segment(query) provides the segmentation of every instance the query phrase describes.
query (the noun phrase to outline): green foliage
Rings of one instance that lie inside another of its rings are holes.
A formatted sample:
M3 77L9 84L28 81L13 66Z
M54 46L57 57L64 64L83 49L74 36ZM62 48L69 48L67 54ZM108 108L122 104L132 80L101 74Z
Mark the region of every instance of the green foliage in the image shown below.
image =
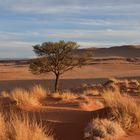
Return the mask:
M78 47L77 43L68 41L70 42L58 41L60 42L46 42L41 45L37 45L33 46L35 52L39 58L32 60L31 65L30 63L30 68L33 73L38 74L43 73L52 72L56 74L63 74L64 72L74 68L74 67L78 66L78 67L82 65L85 61L86 58L85 57L76 55L76 53L75 53Z
M58 41L60 42L47 42L40 44L42 45L37 45L33 46L34 52L39 57L31 61L30 66L31 71L35 74L38 74L50 72L54 73L56 77L57 82L58 80L60 75L69 70L73 69L74 67L78 67L82 66L89 56L90 55L79 55L77 51L78 50L78 46L76 42L67 41L69 42L62 41Z

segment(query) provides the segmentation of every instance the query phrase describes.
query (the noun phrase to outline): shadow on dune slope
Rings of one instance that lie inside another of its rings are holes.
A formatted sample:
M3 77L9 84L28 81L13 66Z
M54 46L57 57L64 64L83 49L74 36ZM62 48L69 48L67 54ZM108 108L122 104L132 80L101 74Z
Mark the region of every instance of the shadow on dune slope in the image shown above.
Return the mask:
M3 91L9 91L16 88L22 88L29 89L33 86L37 84L38 84L42 85L45 89L53 90L54 84L54 80L0 80L0 92ZM94 84L103 83L107 81L109 79L107 78L93 78L89 79L61 79L60 82L60 89L63 90L71 89L76 88L82 85L83 84ZM140 76L138 77L128 77L118 78L121 79L135 79L140 80Z

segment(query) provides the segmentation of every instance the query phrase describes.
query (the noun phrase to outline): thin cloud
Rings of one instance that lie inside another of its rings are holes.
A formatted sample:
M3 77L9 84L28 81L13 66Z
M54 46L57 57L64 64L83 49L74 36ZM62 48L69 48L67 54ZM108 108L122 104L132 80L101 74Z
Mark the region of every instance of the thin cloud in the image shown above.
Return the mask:
M31 46L37 43L41 43L47 41L70 40L75 41L79 43L81 47L88 47L93 46L98 47L103 46L103 47L115 45L139 43L140 33L140 0L37 0L0 0L0 17L1 15L0 23L0 56L6 56L6 50L8 57L12 50L14 50L12 54L20 56L19 54L27 56L27 55L32 54ZM21 53L25 51L27 53Z

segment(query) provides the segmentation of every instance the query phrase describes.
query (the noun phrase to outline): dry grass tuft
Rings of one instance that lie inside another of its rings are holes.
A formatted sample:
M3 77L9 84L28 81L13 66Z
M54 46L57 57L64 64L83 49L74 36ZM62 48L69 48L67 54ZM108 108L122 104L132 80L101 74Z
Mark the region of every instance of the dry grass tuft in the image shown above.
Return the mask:
M83 94L86 95L91 95L96 96L100 95L100 92L96 89L88 89L86 90L85 90Z
M27 105L31 105L35 106L40 105L38 98L37 98L32 94L34 93L30 93L30 92L23 89L18 89L18 88L14 90L10 93L12 94L9 96L17 102L17 105L22 106Z
M24 105L29 105L36 106L41 105L41 100L47 97L47 93L45 89L41 86L40 85L36 85L29 91L28 91L24 89L18 88L14 89L11 93L3 92L1 93L2 97L8 97L16 101L18 106L20 106L24 107Z
M57 92L53 93L50 95L54 98L61 98L61 93Z
M52 97L57 98L61 98L63 100L69 100L76 99L78 96L75 94L69 91L64 91L66 92L58 93L60 92L54 93L53 92Z
M111 117L112 117L111 119L118 121L124 129L128 129L132 127L135 123L136 124L140 122L140 112L139 107L140 107L135 100L135 99L130 96L126 94L123 94L123 96L117 88L114 92L112 91L107 90L105 94L103 94L103 97L105 101L105 106L112 108L112 112Z
M78 96L75 94L71 92L67 91L68 92L64 92L61 94L61 98L64 100L69 100L76 99Z
M14 116L14 118L12 118L11 123L10 121L12 129L10 130L12 131L11 134L15 134L15 140L32 140L30 139L35 140L52 140L52 137L50 137L46 136L45 131L45 130L42 126L37 124L37 122L33 120L32 122L28 119L29 118L24 116L22 119L22 117Z
M85 137L95 140L97 139L102 140L100 139L107 140L116 139L120 136L124 135L125 133L121 127L117 122L113 122L109 120L105 119L93 119L93 121L89 123L87 127L85 129Z
M45 89L40 85L35 85L31 90L30 92L32 92L32 95L36 97L35 98L39 99L43 99L47 97L47 93Z
M105 90L110 90L115 91L117 87L119 89L121 93L136 94L140 94L140 82L136 80L123 80L113 79L109 79L103 86Z
M1 94L2 97L9 97L9 93L5 91L2 91Z
M29 119L29 118L24 116L20 117L19 116L10 114L11 115L11 119L7 121L5 121L4 116L1 112L0 114L0 140L53 140L53 138L52 137L45 134L45 129L41 126L36 123L37 122L33 120L32 123Z
M97 109L105 107L103 106L105 105L98 100L91 99L89 98L85 98L85 102L80 103L80 108L81 108L87 111L91 111Z

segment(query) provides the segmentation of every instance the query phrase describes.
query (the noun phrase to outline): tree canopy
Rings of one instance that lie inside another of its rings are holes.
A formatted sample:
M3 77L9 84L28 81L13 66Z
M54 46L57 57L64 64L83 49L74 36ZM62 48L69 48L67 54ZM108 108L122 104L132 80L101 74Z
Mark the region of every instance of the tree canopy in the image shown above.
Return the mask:
M33 46L33 49L35 53L37 56L37 58L32 60L30 64L30 68L33 73L36 74L46 73L50 72L54 73L56 77L55 86L55 91L59 90L58 89L58 84L59 76L63 74L65 72L74 68L75 67L79 67L83 65L83 64L87 59L87 55L82 55L82 56L77 53L78 47L77 43L75 42L70 41L66 42L64 41L60 41L58 42L47 42L40 44L42 45L37 45Z

